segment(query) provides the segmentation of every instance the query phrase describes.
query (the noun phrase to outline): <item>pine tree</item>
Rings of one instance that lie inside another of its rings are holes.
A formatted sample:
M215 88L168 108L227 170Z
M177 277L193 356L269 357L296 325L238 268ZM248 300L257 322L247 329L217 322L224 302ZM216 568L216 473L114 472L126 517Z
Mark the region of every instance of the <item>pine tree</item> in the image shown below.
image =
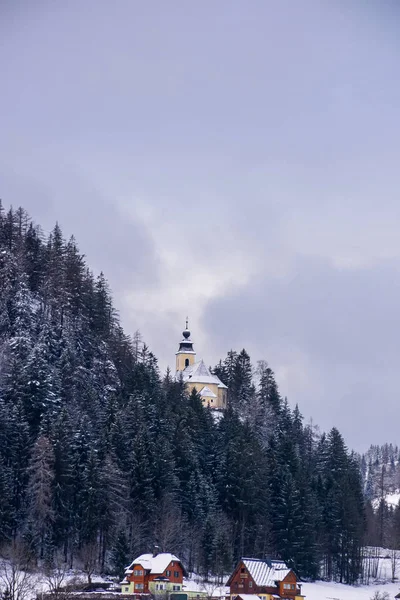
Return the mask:
M28 511L28 520L31 524L32 531L39 550L38 554L42 559L44 555L45 543L51 534L52 526L55 517L54 513L53 496L54 470L54 453L51 443L48 438L42 435L37 440L34 447L28 471L29 476L28 487L29 506Z

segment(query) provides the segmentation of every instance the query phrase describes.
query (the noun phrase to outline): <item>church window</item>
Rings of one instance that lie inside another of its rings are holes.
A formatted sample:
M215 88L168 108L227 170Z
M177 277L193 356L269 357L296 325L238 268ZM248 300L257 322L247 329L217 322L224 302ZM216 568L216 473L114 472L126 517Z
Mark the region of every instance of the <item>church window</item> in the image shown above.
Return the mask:
M185 367L188 367L189 365L189 360L187 357L185 360Z

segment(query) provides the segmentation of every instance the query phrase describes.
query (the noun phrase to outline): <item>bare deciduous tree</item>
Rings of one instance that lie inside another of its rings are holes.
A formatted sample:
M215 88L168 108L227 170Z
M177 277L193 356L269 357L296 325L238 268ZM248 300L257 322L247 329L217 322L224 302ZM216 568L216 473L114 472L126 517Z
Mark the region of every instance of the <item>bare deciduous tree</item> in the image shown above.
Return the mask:
M11 546L6 554L5 558L1 559L0 566L0 584L2 595L10 600L26 600L31 596L32 592L33 578L31 573L27 570L28 566L27 554L22 544L15 542Z
M219 585L217 581L209 581L203 580L201 583L201 591L206 594L207 600L211 600L216 594L216 592L219 587Z
M45 570L44 581L49 592L55 600L63 600L68 597L70 593L67 579L68 565L62 561L60 561L56 558L53 562L54 563Z
M83 570L87 576L88 580L88 584L91 585L92 581L92 576L95 570L97 562L98 554L98 546L96 542L92 542L86 544L82 547L80 555L83 563Z
M372 597L371 596L371 600L390 600L390 598L389 593L385 591L385 592L376 591Z
M396 574L398 569L400 555L398 550L392 548L390 551L391 570L392 578L392 582L394 582L396 578Z

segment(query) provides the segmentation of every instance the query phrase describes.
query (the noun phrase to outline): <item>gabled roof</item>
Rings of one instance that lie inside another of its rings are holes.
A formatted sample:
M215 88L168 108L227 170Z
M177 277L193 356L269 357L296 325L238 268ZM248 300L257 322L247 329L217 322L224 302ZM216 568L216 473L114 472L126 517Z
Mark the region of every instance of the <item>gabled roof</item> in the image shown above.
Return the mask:
M291 571L283 561L261 560L244 558L243 561L246 567L257 586L274 586L276 581L283 581L289 573Z
M256 585L260 587L274 587L277 581L283 581L291 571L291 570L284 562L279 560L243 558L239 564L243 563ZM236 572L239 565L238 565L226 584L229 585L233 576Z
M212 392L207 386L204 386L199 393L201 397L217 398L217 395Z
M150 571L151 574L156 574L160 575L164 573L164 572L172 561L179 562L183 569L183 566L179 558L172 554L168 553L160 553L155 556L152 554L143 554L136 558L129 566L125 571L126 575L132 573L133 566L138 565L142 566L144 570Z
M216 384L220 388L227 388L217 376L212 374L210 370L205 364L203 360L201 360L191 365L190 365L181 372L177 371L177 377L181 376L184 382L188 382L208 384Z

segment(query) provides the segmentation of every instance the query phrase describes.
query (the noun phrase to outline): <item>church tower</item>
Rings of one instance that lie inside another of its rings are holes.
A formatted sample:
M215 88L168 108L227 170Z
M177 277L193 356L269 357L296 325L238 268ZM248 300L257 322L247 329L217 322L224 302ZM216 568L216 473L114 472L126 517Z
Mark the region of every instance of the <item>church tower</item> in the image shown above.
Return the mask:
M190 332L188 328L188 319L186 319L186 326L183 332L183 337L179 345L179 349L176 354L176 371L182 371L189 366L194 365L196 353L193 349L193 343L190 338Z

